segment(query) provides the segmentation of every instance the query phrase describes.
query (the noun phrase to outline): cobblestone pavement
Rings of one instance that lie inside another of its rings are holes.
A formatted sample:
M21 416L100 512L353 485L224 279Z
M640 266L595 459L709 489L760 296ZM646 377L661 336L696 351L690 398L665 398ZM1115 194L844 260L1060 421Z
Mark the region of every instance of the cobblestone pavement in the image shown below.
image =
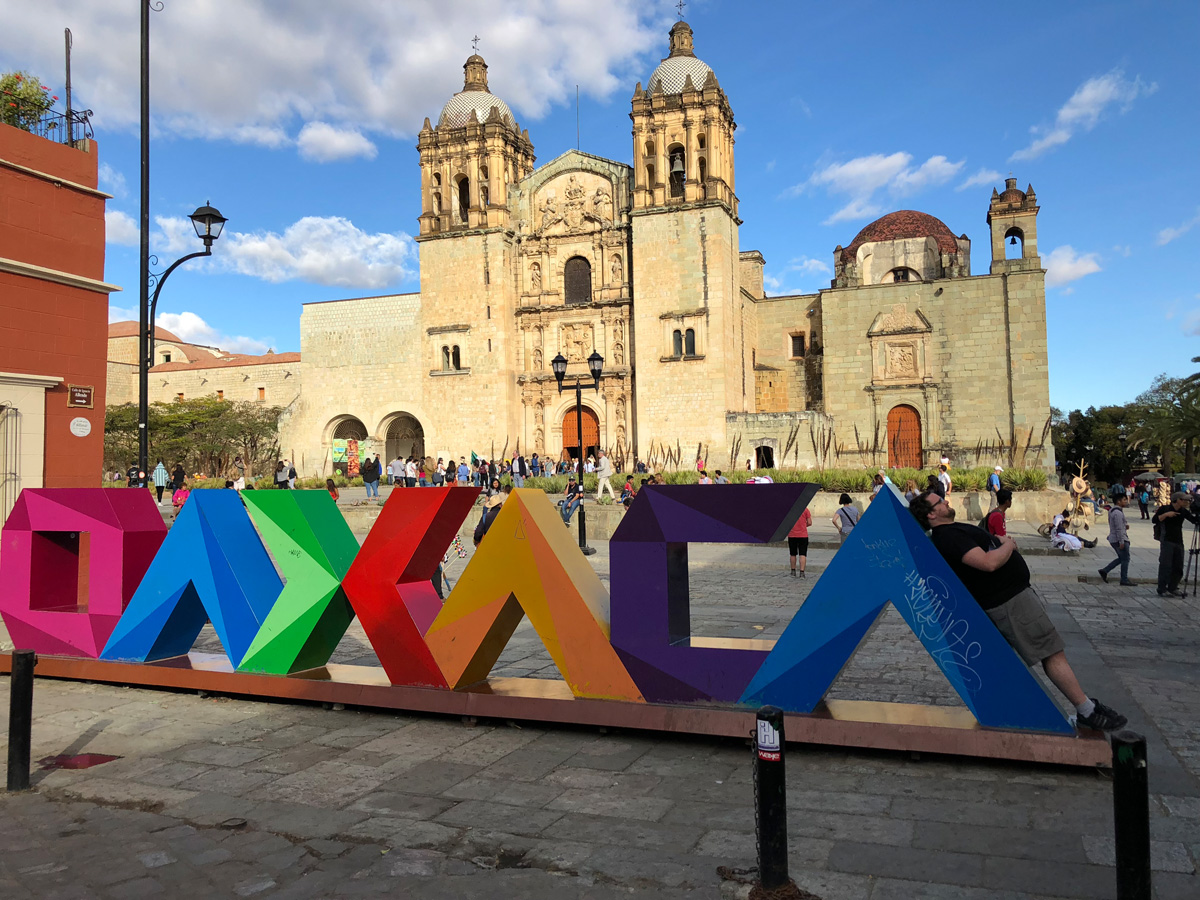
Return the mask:
M743 742L376 713L41 680L37 683L33 757L106 752L123 758L89 769L36 772L33 793L0 796L0 898L261 897L711 897L736 895L739 886L716 877L717 865L750 866L755 856L750 755ZM794 747L788 757L790 856L795 881L825 900L1114 898L1111 782L1101 773L1020 765ZM1029 559L1085 688L1126 713L1150 743L1155 895L1164 900L1200 898L1200 621L1195 600L1159 599L1149 585L1130 588L1048 579L1063 560ZM739 637L778 636L817 578L789 578L785 549L697 545L690 550L694 632ZM843 673L831 695L957 705L958 701L896 613L888 611ZM497 674L558 677L534 632L523 623L501 660ZM338 648L338 660L374 663L370 644L356 624ZM600 542L593 563L607 582L609 548ZM809 562L814 577L826 566L833 551L816 550ZM7 703L8 678L0 678L0 703Z

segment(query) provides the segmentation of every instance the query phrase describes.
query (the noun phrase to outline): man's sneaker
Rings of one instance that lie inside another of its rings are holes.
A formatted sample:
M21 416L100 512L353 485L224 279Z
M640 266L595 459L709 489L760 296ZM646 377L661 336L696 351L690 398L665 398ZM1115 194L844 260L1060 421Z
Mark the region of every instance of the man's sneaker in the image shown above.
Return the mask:
M1108 584L1108 577L1107 573L1103 569L1099 569L1098 572L1099 576L1104 583Z
M1107 732L1118 730L1124 727L1127 723L1127 718L1107 706L1092 698L1095 708L1090 716L1077 715L1077 724L1096 730Z
M1134 582L1128 580L1119 582L1120 586L1135 586Z

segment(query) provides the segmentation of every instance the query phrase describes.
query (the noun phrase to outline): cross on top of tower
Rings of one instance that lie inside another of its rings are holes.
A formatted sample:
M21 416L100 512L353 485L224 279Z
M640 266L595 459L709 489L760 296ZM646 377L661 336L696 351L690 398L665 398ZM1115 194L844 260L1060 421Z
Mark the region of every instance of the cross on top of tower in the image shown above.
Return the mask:
M478 49L478 46L480 39L478 35L475 35L472 40L473 51L477 53Z
M675 5L677 9L679 18L682 22L683 18L684 9L686 5L685 0L679 0Z

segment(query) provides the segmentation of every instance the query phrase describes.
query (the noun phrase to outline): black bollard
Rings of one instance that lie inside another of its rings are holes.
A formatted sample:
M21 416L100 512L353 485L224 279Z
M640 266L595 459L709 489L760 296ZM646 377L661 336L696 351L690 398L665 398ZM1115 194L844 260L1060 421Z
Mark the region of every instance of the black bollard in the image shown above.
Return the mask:
M1112 734L1113 784L1115 845L1118 900L1151 900L1151 875L1148 782L1145 737L1130 730L1123 730Z
M36 664L36 653L31 650L13 650L11 657L10 704L8 739L7 788L9 792L28 790L30 785L31 734L34 668Z
M758 862L760 885L765 891L781 888L791 883L788 872L788 852L784 750L784 729L783 712L774 706L764 706L757 712L756 817L759 857Z

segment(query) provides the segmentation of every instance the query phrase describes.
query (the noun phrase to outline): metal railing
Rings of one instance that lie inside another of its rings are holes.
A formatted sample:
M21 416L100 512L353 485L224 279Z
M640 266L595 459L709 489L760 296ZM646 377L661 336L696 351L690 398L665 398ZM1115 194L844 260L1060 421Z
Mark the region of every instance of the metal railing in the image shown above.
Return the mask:
M73 109L63 113L42 102L32 102L7 91L0 90L0 123L12 126L38 136L61 143L72 145L77 141L94 138L91 122L92 110Z

